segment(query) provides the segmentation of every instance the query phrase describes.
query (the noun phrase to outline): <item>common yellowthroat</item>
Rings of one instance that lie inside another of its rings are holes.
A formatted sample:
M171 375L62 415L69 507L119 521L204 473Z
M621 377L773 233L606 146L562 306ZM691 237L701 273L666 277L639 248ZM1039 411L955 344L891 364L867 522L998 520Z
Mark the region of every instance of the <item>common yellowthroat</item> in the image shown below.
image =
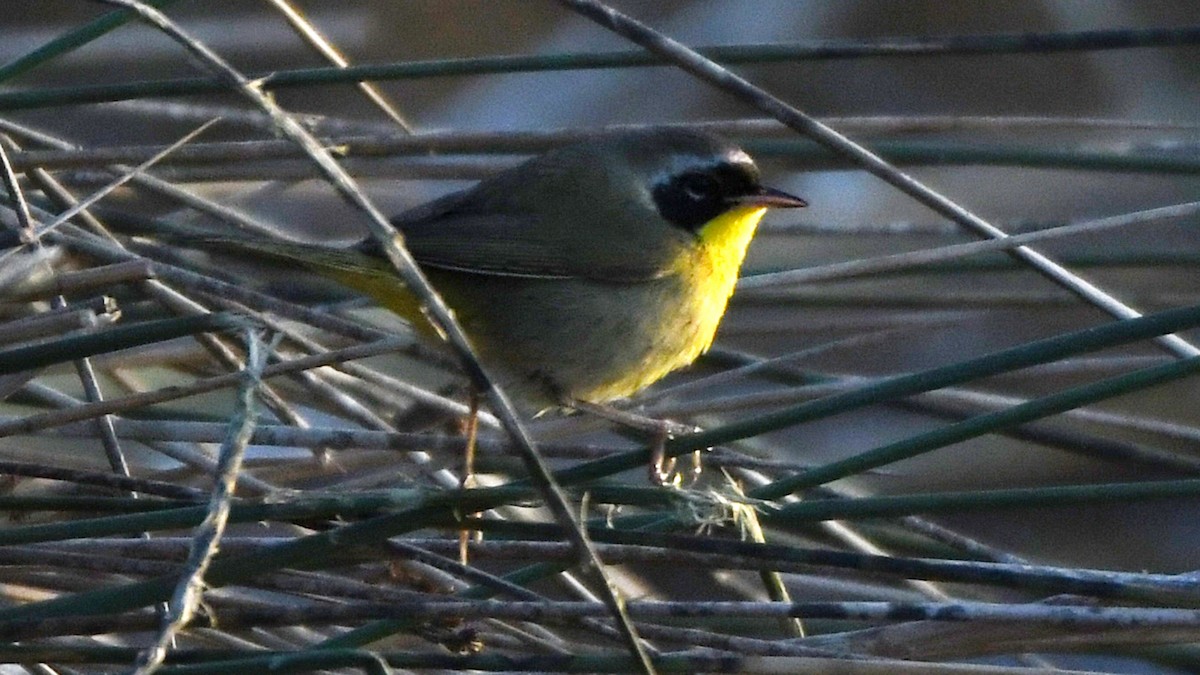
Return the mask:
M453 310L480 355L502 385L526 410L536 411L577 402L603 403L631 395L694 360L711 345L754 231L768 207L805 207L803 199L760 185L758 168L746 152L724 139L694 131L656 130L613 134L552 150L464 190L407 211L393 220L411 254ZM222 248L249 249L296 263L368 295L416 325L428 327L417 305L370 238L343 249L284 240L221 240Z

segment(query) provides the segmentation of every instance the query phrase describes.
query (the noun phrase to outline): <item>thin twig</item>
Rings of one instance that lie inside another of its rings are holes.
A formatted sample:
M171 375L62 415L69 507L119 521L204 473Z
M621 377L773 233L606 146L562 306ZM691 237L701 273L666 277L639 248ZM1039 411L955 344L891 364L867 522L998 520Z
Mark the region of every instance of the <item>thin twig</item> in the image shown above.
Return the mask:
M260 385L266 357L258 338L252 331L246 331L247 358L245 367L239 375L238 406L231 417L228 434L222 446L207 515L196 530L188 560L169 604L169 609L154 643L140 654L134 671L135 675L150 675L161 666L176 636L190 621L200 603L204 582L204 574L216 552L228 518L238 473L257 418L255 402Z
M16 203L18 216L21 224L21 236L24 245L41 248L43 244L37 233L24 195L8 160L8 150L20 148L8 137L0 135L0 160L3 166L5 180L10 196ZM111 469L116 474L127 477L131 475L128 463L112 425L112 416L106 415L95 418L95 425ZM84 391L86 399L91 402L103 401L103 395L90 358L86 357L74 359L73 363ZM52 299L51 306L57 310L65 310L69 305L60 289ZM55 276L53 270L47 270L51 279ZM196 134L208 126L203 124ZM140 167L138 173L148 167ZM181 141L177 147L182 145L187 141Z
M746 601L636 601L628 603L628 613L641 619L670 619L725 618L768 619L795 618L890 622L900 619L952 622L1027 623L1045 627L1110 628L1149 627L1200 630L1200 616L1192 609L1131 606L1111 607L996 603L958 600L947 602L889 602L867 601L782 603ZM607 616L608 610L602 603L570 601L468 601L453 599L433 599L420 602L313 604L286 611L278 608L221 611L214 619L226 629L326 623L338 624L371 619L434 619L490 618L541 621L564 621ZM21 635L27 627L24 620L15 620L0 626L0 636L9 638Z
M827 124L861 135L928 133L955 131L1121 131L1192 132L1200 130L1200 125L1171 120L1136 119L1039 115L893 115L826 116L821 119ZM259 112L231 106L184 100L177 101L136 99L109 103L108 107L148 117L152 116L179 121L201 121L220 116L227 124L238 124L258 129L271 129L269 117ZM666 126L704 129L716 134L743 137L778 137L790 132L779 121L769 118L737 119L699 121L684 123L610 124L582 129L577 127L541 128L536 133L545 134L556 142L575 140L580 131L644 130ZM296 114L308 128L332 135L360 135L385 136L394 133L394 124L360 120ZM425 138L437 133L449 137L464 135L482 139L508 137L513 131L442 131L430 130L413 135ZM475 150L484 150L489 146L479 145Z
M280 12L301 38L326 60L339 68L349 67L349 60L297 9L287 0L270 0L271 4ZM412 127L399 111L391 104L377 87L368 82L361 81L354 84L373 105L381 111L407 134L413 133Z
M62 336L84 328L89 328L113 322L114 314L107 314L103 320L97 313L95 307L84 306L72 308L55 309L22 319L7 322L0 326L0 345L3 345L35 339L41 339Z
M751 120L649 124L623 124L526 131L433 131L410 135L383 132L369 135L355 134L321 137L322 144L338 148L339 157L364 159L421 156L431 153L465 155L527 155L543 152L554 147L611 133L640 130L697 129L744 139L775 138L791 131L776 120ZM193 145L165 160L164 166L207 166L241 162L278 162L275 166L291 166L285 161L305 157L302 151L286 140L260 140L212 141ZM23 151L12 156L13 168L85 169L99 166L141 162L163 148L159 145L126 145L80 148L53 144L56 149ZM966 129L1049 128L1052 120L1043 120L1043 126L1035 126L1033 119L1021 125L1022 118L858 118L824 117L821 122L850 130L863 129L880 135L884 129L894 134L922 131ZM931 156L928 144L875 141L892 152L904 152L906 162L946 163L949 145L941 141L937 155ZM800 155L820 166L836 161L814 145L788 139L789 143L764 144L768 155ZM976 159L989 156L1029 165L1032 150L1029 146L982 148L974 145L962 149ZM1070 153L1048 154L1043 157L1059 159L1058 163L1069 165L1073 155L1084 167L1106 156L1090 145ZM1137 157L1126 144L1107 152L1113 160ZM13 131L29 128L6 120L0 126ZM1146 152L1146 160L1174 158ZM1114 128L1115 123L1104 125L1094 121L1099 128ZM1072 120L1058 120L1058 126L1068 126ZM1179 131L1194 131L1194 127L1183 126ZM1195 165L1180 163L1183 171ZM483 168L500 164L479 164ZM1148 168L1162 168L1158 163Z
M165 456L193 469L200 475L216 474L216 461L206 454L183 443L171 441L148 441L148 445ZM89 404L35 382L26 385L22 391L30 395L37 401L59 408L67 409ZM238 483L243 492L258 495L282 494L285 490L247 473L243 473L238 476ZM78 422L78 434L89 437L93 434L91 426L85 422ZM120 418L114 418L114 429L123 436L129 438L121 427ZM220 443L223 438L223 434L213 437L212 443ZM155 495L156 490L150 489L147 493Z
M32 234L35 239L40 239L63 224L129 181L134 176L142 173L175 150L183 146L217 122L219 120L212 120L189 132L159 153L135 167L131 172L124 174L82 200L74 206L59 214L50 221L39 226ZM14 254L16 249L0 254L0 263Z
M1104 230L1141 224L1163 219L1184 217L1200 213L1200 202L1189 202L1144 210L1067 225L977 242L966 243L803 269L751 276L738 281L738 290L745 290L791 284L850 279L887 271L902 270L989 252L1006 251L1035 242L1093 233Z
M92 292L123 283L138 283L152 279L152 267L148 261L132 260L125 263L119 263L73 272L56 273L51 279L33 280L29 283L0 295L0 299L9 302L29 301L66 293Z
M177 499L196 499L200 493L196 489L160 481L134 478L128 476L110 473L101 473L70 468L57 467L28 462L0 461L0 474L38 478L72 483L80 485L97 486L121 490L134 491L146 494Z
M709 58L729 64L799 61L803 60L889 56L903 58L958 54L1050 53L1196 44L1200 39L1200 26L1184 26L1173 28L1123 29L1049 33L1021 33L905 38L887 37L874 40L827 40L795 43L711 46L699 48ZM265 72L250 76L266 90L314 85L386 80L506 73L659 66L674 62L670 57L638 51L481 57ZM70 104L109 102L140 98L222 92L226 90L225 81L211 77L52 88L0 92L0 111ZM128 0L103 0L111 4L120 4Z
M17 434L27 434L37 430L172 400L236 385L240 382L240 374L230 373L197 381L187 385L172 386L119 398L83 405L67 410L53 411L7 420L0 423L0 437ZM396 351L408 342L399 337L374 343L370 343L296 359L265 367L263 371L263 378L271 377L331 364L344 359L364 358Z

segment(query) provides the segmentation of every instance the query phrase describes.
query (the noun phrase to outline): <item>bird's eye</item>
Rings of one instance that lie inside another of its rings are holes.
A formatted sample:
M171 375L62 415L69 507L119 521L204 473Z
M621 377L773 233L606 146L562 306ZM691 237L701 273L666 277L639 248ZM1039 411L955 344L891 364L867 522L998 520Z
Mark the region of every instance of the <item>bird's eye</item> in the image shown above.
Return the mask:
M682 176L679 180L679 185L681 189L688 198L695 202L704 202L720 195L720 186L717 180L711 176L699 173L692 173Z
M738 183L726 179L719 167L708 167L701 170L685 171L653 186L653 196L660 215L669 222L687 231L695 233L705 224L726 211L734 205L728 198L732 193L736 194Z

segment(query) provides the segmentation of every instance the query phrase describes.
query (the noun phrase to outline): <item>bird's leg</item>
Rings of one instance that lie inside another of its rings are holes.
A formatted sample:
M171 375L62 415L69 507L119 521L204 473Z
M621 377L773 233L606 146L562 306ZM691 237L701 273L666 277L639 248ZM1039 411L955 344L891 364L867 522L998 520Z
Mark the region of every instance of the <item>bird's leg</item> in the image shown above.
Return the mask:
M578 410L584 411L620 425L650 435L651 460L649 464L649 479L657 485L679 487L683 482L683 476L676 471L677 462L675 457L666 457L666 442L678 436L699 431L699 428L669 420L649 417L622 410L606 405L574 400L571 406ZM692 466L690 482L696 482L702 472L701 454L699 450L692 453Z
M466 441L463 460L462 478L460 487L465 488L475 487L476 480L474 474L474 467L478 428L478 418L480 401L478 391L472 388L469 395L468 406L468 415L464 425L464 432Z
M468 399L469 412L463 430L466 442L463 458L462 477L460 483L461 489L468 489L474 487L476 483L474 472L475 455L477 440L479 404L479 392L471 386ZM464 529L460 530L459 543L460 563L468 565L468 547L471 539L479 533L471 530ZM471 519L476 514L466 514L465 519Z

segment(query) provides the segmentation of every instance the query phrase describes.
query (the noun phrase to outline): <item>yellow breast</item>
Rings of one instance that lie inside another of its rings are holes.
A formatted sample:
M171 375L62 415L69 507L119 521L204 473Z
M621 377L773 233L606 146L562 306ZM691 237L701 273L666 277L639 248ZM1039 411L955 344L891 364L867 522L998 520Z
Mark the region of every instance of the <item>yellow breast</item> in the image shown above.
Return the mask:
M763 206L746 206L734 209L711 221L699 232L697 244L682 255L671 268L673 284L660 305L654 309L660 314L652 319L658 324L653 342L643 347L638 359L598 386L575 394L583 400L602 402L627 397L657 381L673 371L691 364L710 347L737 282L740 268L757 226L766 211Z
M749 205L730 210L704 226L699 233L699 244L682 264L677 265L677 272L685 278L692 291L690 300L697 327L694 344L681 365L691 362L710 347L729 300L735 288L741 266L756 229L767 209L763 206Z

